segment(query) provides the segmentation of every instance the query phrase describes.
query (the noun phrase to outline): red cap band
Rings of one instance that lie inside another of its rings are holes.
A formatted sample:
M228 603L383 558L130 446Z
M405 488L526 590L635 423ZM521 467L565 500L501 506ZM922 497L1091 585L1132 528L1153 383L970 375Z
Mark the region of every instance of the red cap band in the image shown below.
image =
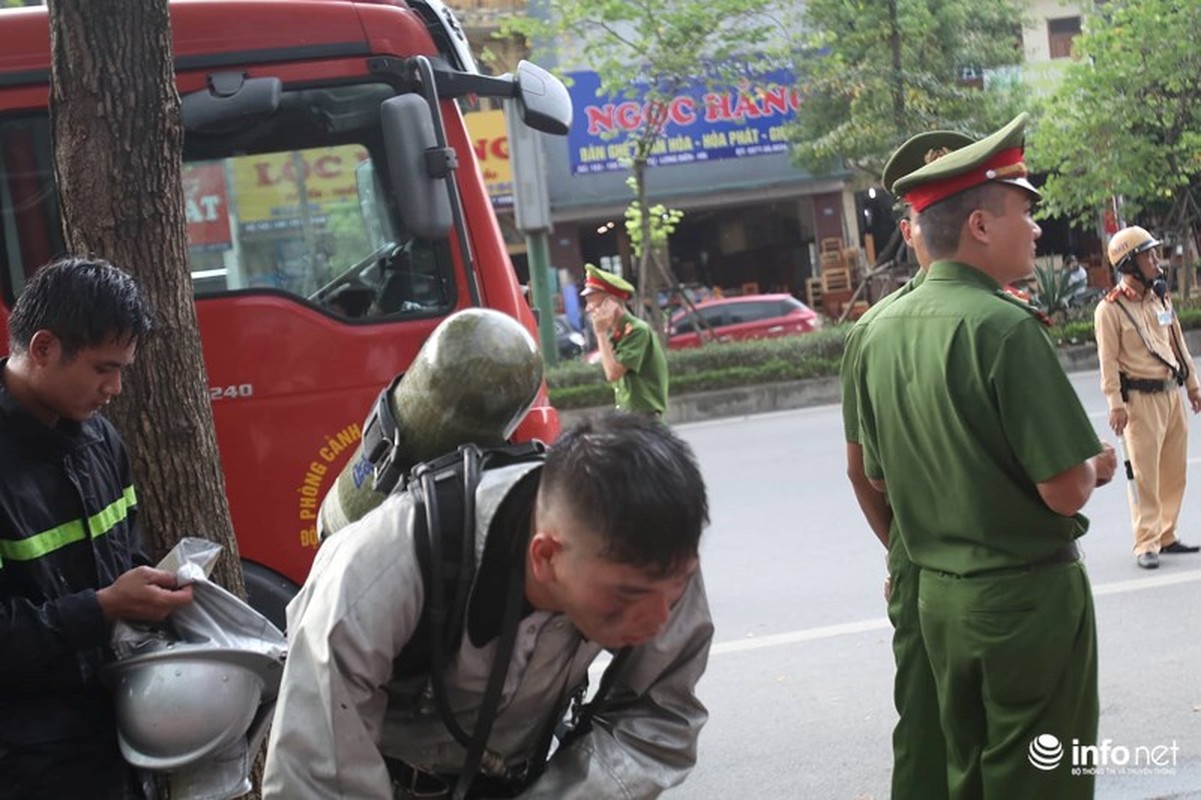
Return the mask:
M595 289L607 293L624 301L628 301L630 297L630 293L621 290L603 281L589 275L585 280L585 289Z
M1001 180L1026 177L1028 173L1023 160L1023 150L1020 146L1000 151L985 163L966 172L945 179L932 181L918 185L904 195L904 199L915 211L920 212L929 206L948 197L992 180Z

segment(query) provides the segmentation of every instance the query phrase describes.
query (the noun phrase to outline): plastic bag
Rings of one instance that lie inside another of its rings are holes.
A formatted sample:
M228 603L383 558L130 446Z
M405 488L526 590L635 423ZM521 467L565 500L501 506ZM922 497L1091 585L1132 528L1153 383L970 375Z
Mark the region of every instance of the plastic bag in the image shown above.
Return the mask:
M133 765L167 773L173 800L228 800L251 790L248 777L254 757L265 736L274 707L287 648L286 637L272 623L240 599L208 579L223 547L207 540L189 537L180 541L157 566L175 573L180 584L192 584L193 602L173 612L166 623L151 626L121 621L114 626L112 645L118 659L108 667L115 686L131 693L133 685L145 685L145 671L135 678L133 672L148 663L181 663L169 659L195 657L207 659L206 664L233 661L245 665L260 677L253 680L256 687L261 682L258 707L239 722L227 722L220 738L205 750L167 762L159 755L149 755L136 748L127 750L131 735L141 742L148 736L143 726L130 723L120 730L123 752ZM152 742L170 742L184 718L166 719L148 735ZM215 750L219 741L227 742Z

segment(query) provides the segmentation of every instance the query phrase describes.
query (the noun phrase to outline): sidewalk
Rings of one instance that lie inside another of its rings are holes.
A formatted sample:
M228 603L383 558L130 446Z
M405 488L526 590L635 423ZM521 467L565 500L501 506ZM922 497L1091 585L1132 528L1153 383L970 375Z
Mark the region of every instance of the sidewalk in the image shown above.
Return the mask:
M666 421L673 424L741 416L820 405L839 403L841 394L839 379L835 376L820 378L747 386L689 394L671 397ZM1059 348L1060 361L1066 373L1099 369L1095 344L1090 343ZM560 420L565 427L581 417L601 409L587 408L560 411ZM1201 351L1201 330L1191 330L1184 333L1186 345L1196 358Z

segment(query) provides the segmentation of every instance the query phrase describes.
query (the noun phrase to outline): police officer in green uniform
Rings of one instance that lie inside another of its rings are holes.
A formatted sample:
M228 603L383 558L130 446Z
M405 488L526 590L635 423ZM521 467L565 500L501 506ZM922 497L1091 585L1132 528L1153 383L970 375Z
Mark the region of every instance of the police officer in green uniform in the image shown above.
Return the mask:
M894 702L899 717L893 732L892 800L941 800L947 797L946 749L940 724L936 690L918 619L918 569L911 563L885 496L874 489L864 473L855 390L855 377L862 336L873 318L922 283L929 260L915 214L909 208L899 224L906 244L914 249L921 270L901 288L878 301L852 328L845 341L841 375L844 428L848 474L859 505L873 531L887 549L888 576L888 616L894 628L893 649L897 669L894 684ZM950 152L975 141L966 135L950 131L931 131L910 138L892 155L885 167L881 182L890 190L897 179Z
M598 350L605 377L614 386L616 406L620 409L660 416L666 412L668 397L668 369L663 345L647 323L627 311L626 304L634 294L634 287L621 277L600 269L591 264L586 264L585 286L582 292L598 343Z
M1029 306L1003 292L1001 287L1030 273L1040 230L1030 215L1038 194L1027 180L1021 142L1028 115L1022 114L996 133L935 160L896 181L894 188L918 215L921 237L933 261L923 284L875 315L862 337L855 385L865 473L879 491L886 492L910 559L921 569L917 594L920 624L934 676L946 746L949 797L959 800L982 798L1092 798L1093 777L1071 774L1072 743L1095 743L1098 714L1096 635L1091 590L1074 542L1089 524L1079 512L1095 487L1110 481L1117 464L1111 447L1101 444L1058 360L1042 322Z

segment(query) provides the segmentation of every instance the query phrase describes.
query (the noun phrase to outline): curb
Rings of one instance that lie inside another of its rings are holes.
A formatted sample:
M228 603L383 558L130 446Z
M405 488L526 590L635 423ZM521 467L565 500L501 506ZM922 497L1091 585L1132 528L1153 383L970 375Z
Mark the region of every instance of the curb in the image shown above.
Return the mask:
M671 397L665 421L674 424L711 420L840 403L841 387L837 375L819 378L736 387L727 389L706 391ZM1058 349L1059 360L1066 373L1100 369L1095 343L1065 346ZM606 409L601 407L560 410L559 414L562 425L566 427L589 415ZM1186 345L1193 355L1201 351L1201 328L1183 332Z

